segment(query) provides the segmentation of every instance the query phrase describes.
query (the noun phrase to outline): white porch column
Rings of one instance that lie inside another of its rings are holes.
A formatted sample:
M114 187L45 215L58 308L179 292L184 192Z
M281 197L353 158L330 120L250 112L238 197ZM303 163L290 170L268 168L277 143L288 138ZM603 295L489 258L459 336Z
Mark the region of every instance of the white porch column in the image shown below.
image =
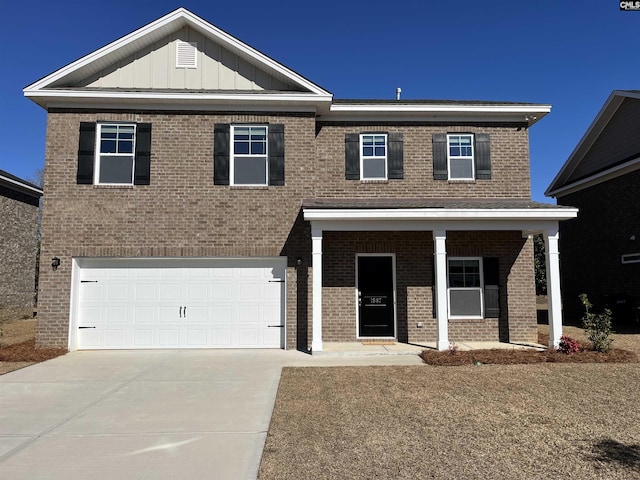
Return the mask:
M549 329L549 348L558 348L562 331L561 291L560 286L559 257L558 241L559 236L557 227L552 230L545 231L543 236L545 241L546 261L547 293L548 303Z
M312 352L319 352L323 350L322 332L322 240L323 230L312 223L312 315Z
M445 350L449 348L448 331L448 313L447 290L447 270L446 247L446 230L433 231L434 245L434 258L435 280L436 302L437 337L437 350Z

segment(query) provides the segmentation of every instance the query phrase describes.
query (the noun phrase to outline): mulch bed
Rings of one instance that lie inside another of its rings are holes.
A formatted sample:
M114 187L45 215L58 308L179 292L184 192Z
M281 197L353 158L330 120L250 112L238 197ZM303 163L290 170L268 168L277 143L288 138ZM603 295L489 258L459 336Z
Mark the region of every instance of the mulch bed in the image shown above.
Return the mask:
M550 350L539 351L507 349L493 349L489 350L459 351L454 353L447 351L424 350L420 356L426 364L438 366L454 366L480 364L500 364L505 365L514 364L551 363L638 363L638 358L636 353L620 349L613 349L606 353L602 353L591 350L584 350L570 355Z
M35 344L35 339L30 340L0 348L0 362L39 362L51 359L67 353L67 350L62 348L37 348Z

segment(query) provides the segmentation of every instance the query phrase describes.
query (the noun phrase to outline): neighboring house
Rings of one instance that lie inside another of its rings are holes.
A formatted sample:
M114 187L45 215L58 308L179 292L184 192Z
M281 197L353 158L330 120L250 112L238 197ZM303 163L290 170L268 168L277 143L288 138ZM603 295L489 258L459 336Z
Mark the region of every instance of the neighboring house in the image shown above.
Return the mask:
M537 341L532 234L544 233L550 247L551 342L557 344L561 332L557 243L558 221L576 216L576 210L530 201L528 128L551 110L549 105L476 101L335 100L328 91L184 9L179 9L27 86L25 95L48 110L48 120L38 343L73 349L254 347L323 350L324 343L377 339L414 343L435 342L443 350L454 340ZM48 263L54 256L62 262L55 272Z
M556 197L558 204L579 207L579 218L561 224L560 233L562 248L561 270L563 290L562 294L565 317L570 322L578 322L585 311L578 296L585 292L598 310L608 305L614 312L617 328L637 326L640 295L640 138L637 131L640 124L640 91L613 91L579 143L546 191L546 195Z
M0 169L0 259L0 307L30 307L34 305L39 200L43 193L41 188Z

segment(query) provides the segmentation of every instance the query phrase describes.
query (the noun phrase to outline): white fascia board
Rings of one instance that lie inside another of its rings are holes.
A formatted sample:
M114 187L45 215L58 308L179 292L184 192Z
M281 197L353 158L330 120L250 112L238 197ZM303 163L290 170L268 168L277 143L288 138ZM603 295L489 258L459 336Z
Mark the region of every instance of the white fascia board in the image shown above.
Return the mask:
M25 92L25 96L31 99L43 107L54 108L76 107L83 108L90 108L107 105L111 108L131 108L135 106L143 108L175 109L187 105L190 109L205 110L210 110L227 105L246 110L250 106L251 110L258 106L263 106L267 109L279 108L289 111L299 111L303 105L305 110L314 111L325 108L331 101L331 97L307 93L266 94L236 93L152 92L90 91L82 90L39 90L41 91Z
M357 231L361 232L372 231L420 231L424 232L437 231L521 231L525 235L534 234L558 230L558 220L501 220L474 222L459 220L454 221L438 220L425 220L421 221L411 220L387 220L367 221L363 220L353 221L339 221L311 220L311 228L320 231Z
M70 74L101 58L113 53L122 48L134 42L139 41L146 36L172 23L176 23L179 28L186 24L218 40L230 49L239 52L245 56L253 59L258 63L283 75L295 83L317 95L332 97L331 93L327 91L281 64L207 22L184 8L180 7L176 10L93 52L65 66L45 77L24 88L25 97L27 93L41 90Z
M0 174L0 184L3 183L11 188L18 189L28 194L39 197L43 195L43 190L32 186L23 182L20 182Z
M506 117L511 121L528 122L531 126L551 111L551 105L496 105L486 104L482 105L468 104L391 104L387 103L381 104L332 104L329 113L322 116L320 120L336 120L355 117L360 118L371 116L377 117L382 116L386 118L391 116L406 117L423 117L443 119L464 117L468 120L476 120L488 117L494 118L499 116L503 121Z
M545 195L552 197L556 197L560 195L567 195L590 187L604 182L624 175L633 171L640 169L640 157L623 164L613 167L609 169L590 176L578 181L571 183L560 188L545 192Z
M493 221L497 220L516 221L530 220L541 221L555 221L566 220L577 217L578 209L574 208L517 209L456 209L434 208L399 209L317 209L303 209L304 219L310 221L377 221L381 220L398 221L404 220L413 221Z

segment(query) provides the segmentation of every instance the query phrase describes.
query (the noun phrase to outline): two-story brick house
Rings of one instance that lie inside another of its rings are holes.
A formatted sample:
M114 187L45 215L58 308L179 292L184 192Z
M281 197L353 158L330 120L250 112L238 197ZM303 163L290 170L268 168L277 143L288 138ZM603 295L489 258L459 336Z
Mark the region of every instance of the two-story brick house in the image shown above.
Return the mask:
M549 248L552 342L557 342L561 333L557 249L558 221L576 216L576 210L530 201L528 128L550 111L549 105L470 101L333 100L333 94L186 10L179 9L29 85L24 94L48 110L40 303L38 343L76 348L167 348L266 347L323 350L324 343L380 339L414 343L435 342L442 350L455 340L536 341L536 322L531 233L544 232ZM61 259L55 272L48 264L53 257Z

